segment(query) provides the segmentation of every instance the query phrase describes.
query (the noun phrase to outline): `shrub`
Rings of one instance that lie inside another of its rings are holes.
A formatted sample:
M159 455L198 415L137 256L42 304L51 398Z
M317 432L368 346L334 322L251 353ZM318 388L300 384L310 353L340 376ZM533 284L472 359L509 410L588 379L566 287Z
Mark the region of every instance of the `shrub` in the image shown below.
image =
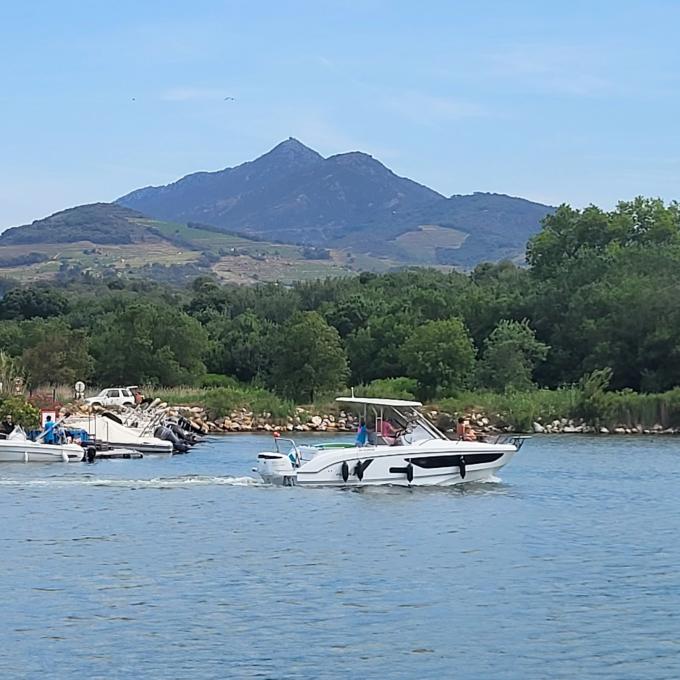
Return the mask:
M362 397L387 398L410 400L414 400L418 386L416 379L405 377L394 377L396 378L376 379L365 385L361 385L356 388L355 392Z
M22 396L12 396L4 399L0 402L0 419L4 419L8 415L12 415L15 423L22 426L25 429L31 429L40 426L40 411Z

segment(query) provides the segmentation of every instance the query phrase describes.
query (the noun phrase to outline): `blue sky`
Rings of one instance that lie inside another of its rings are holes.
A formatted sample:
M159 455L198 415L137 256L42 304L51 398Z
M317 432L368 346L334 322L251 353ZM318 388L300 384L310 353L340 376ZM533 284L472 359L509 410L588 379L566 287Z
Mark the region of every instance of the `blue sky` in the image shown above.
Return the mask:
M368 151L394 170L446 194L491 190L551 203L612 205L639 194L680 199L680 1L544 1L410 2L374 0L207 1L3 1L0 12L0 228L23 223L76 204L112 199L143 185L166 183L192 171L221 169L255 157L291 135L326 155L352 150Z

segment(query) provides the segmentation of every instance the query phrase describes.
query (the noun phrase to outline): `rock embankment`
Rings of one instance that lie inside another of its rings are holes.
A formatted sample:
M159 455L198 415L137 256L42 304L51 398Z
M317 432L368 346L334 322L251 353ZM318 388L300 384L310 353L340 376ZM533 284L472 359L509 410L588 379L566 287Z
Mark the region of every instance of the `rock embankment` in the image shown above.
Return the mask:
M225 417L209 420L202 408L194 407L190 410L194 419L208 427L210 432L249 432L254 431L277 432L351 432L356 431L358 424L358 417L344 411L334 414L330 413L324 414L314 413L300 407L296 408L296 414L283 419L274 418L271 413L256 414L245 408L235 410ZM180 413L185 409L180 408Z
M285 433L308 432L357 432L360 417L350 412L316 412L308 408L297 407L294 415L283 418L276 418L270 413L257 414L246 408L235 409L227 415L211 419L205 408L198 406L171 406L161 403L159 407L164 408L167 417L181 416L189 420L195 430L204 433L273 432ZM592 426L580 421L564 418L544 422L539 418L527 429L518 428L499 413L488 416L481 412L449 413L426 407L423 414L442 431L449 435L455 435L457 419L462 416L477 434L490 434L531 432L535 434L602 434L631 435L680 434L680 428L665 428L660 423L648 428L641 425ZM117 411L116 407L106 408L78 403L64 407L64 411L84 414L106 410Z
M626 425L620 425L612 427L598 426L592 426L585 423L566 419L555 420L548 423L533 422L533 432L539 434L574 434L578 433L585 434L615 434L620 435L643 434L647 435L656 434L680 434L680 428L665 428L660 424L656 424L650 428L643 427L640 423L633 427Z

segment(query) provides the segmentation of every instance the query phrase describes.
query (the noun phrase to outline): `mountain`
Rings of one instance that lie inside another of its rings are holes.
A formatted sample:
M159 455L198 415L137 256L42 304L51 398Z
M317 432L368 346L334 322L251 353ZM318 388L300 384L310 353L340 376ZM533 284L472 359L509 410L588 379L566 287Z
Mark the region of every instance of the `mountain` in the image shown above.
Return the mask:
M392 215L417 208L443 196L408 179L399 177L369 155L355 152L325 158L291 137L254 161L213 173L195 173L164 187L147 187L118 199L118 203L156 217L176 221L196 221L277 240L324 246L368 221L375 222L388 221Z
M215 172L201 172L189 175L169 185L139 189L118 199L119 204L157 218L179 222L194 221L269 240L341 249L374 257L390 257L402 262L471 266L483 259L495 260L507 257L522 261L527 239L540 229L540 220L551 211L552 207L500 194L476 193L472 195L446 197L412 180L398 176L370 155L359 152L344 153L326 158L291 137L256 160Z

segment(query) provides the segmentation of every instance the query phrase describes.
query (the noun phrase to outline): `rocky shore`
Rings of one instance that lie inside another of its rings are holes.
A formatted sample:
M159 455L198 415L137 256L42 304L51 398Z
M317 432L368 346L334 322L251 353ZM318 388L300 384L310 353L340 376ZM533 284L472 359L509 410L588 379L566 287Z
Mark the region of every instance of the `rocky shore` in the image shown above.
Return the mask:
M343 410L336 413L319 412L303 407L296 407L295 415L282 419L274 418L271 413L258 414L245 408L233 410L226 416L210 419L205 408L198 406L167 406L167 416L180 415L188 419L196 431L204 433L276 432L285 433L316 432L345 433L356 432L359 422L359 416ZM544 422L540 418L534 422L529 430L519 430L506 422L500 414L490 417L482 413L472 411L467 413L448 413L425 407L423 412L439 429L449 435L454 435L456 421L462 415L477 434L538 434L661 435L680 434L680 428L663 427L660 423L651 427L620 425L608 428L603 426L595 427L583 422L565 418ZM73 404L63 410L84 413L100 411L102 407L89 407L83 404Z

